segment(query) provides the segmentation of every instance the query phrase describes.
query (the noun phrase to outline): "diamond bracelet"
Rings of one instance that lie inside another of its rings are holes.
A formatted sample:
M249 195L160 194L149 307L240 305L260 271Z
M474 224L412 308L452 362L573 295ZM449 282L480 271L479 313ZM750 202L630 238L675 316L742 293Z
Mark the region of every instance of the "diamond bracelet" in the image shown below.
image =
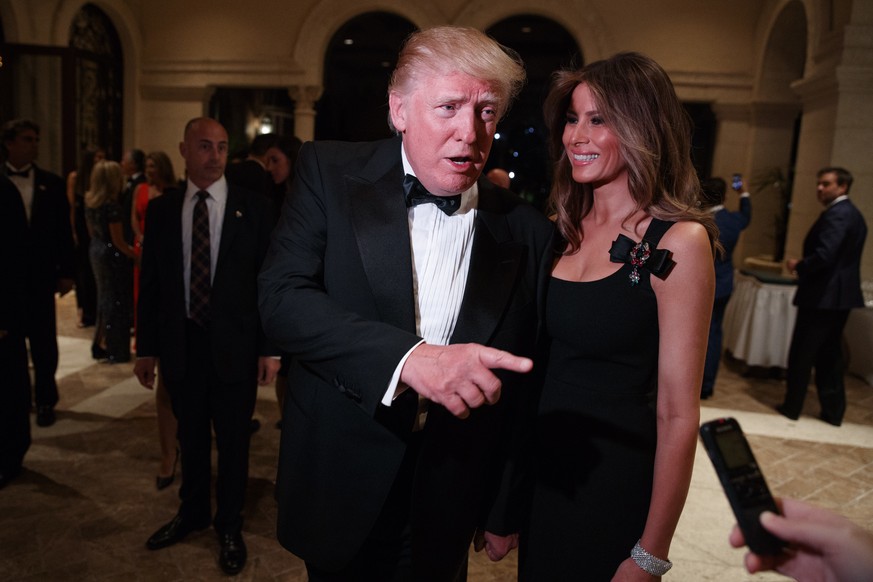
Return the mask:
M640 540L635 545L630 554L635 563L644 571L651 575L660 577L667 573L671 569L673 564L668 560L663 560L654 556L648 552L640 545Z

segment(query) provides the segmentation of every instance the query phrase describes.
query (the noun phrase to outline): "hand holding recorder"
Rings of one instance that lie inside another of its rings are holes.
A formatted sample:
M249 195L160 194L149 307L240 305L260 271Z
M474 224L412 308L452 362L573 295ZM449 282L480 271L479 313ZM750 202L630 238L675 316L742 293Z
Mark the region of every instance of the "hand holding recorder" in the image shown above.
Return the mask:
M786 498L777 501L783 515L768 513L761 514L760 522L766 530L791 544L783 553L776 555L760 555L750 551L745 557L745 565L750 574L767 570L775 570L800 582L823 580L836 580L842 582L865 582L873 579L873 535L842 516L825 509L796 500ZM728 539L733 547L742 547L746 542L741 530L735 525Z

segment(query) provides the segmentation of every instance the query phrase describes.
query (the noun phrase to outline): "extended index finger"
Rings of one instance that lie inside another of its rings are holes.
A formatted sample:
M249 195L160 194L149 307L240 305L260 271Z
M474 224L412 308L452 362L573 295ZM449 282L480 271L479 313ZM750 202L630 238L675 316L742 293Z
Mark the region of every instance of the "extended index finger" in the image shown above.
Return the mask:
M491 369L503 369L516 372L523 373L529 372L533 367L533 361L529 358L517 356L509 352L493 348L483 347L479 355L480 362L485 366Z

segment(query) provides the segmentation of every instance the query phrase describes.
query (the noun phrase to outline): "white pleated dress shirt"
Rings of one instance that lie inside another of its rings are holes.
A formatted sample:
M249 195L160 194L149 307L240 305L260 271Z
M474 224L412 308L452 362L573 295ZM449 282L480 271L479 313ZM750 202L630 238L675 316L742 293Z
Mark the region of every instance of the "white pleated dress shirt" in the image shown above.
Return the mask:
M433 345L447 345L454 330L465 291L475 227L478 188L475 184L462 194L460 208L450 217L433 204L422 204L408 208L411 250L413 261L413 285L417 334L423 338L423 342ZM382 401L388 407L392 400L407 387L398 385L401 371L406 359L420 342L401 358ZM415 175L402 147L402 160L405 173Z

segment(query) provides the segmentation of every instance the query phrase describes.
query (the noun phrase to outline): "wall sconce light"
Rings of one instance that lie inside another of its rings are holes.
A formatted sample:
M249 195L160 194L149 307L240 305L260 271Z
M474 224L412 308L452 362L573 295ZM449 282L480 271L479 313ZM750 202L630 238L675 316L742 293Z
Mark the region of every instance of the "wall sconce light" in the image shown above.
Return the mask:
M269 115L263 115L260 121L259 132L261 134L267 134L273 132L273 121Z

